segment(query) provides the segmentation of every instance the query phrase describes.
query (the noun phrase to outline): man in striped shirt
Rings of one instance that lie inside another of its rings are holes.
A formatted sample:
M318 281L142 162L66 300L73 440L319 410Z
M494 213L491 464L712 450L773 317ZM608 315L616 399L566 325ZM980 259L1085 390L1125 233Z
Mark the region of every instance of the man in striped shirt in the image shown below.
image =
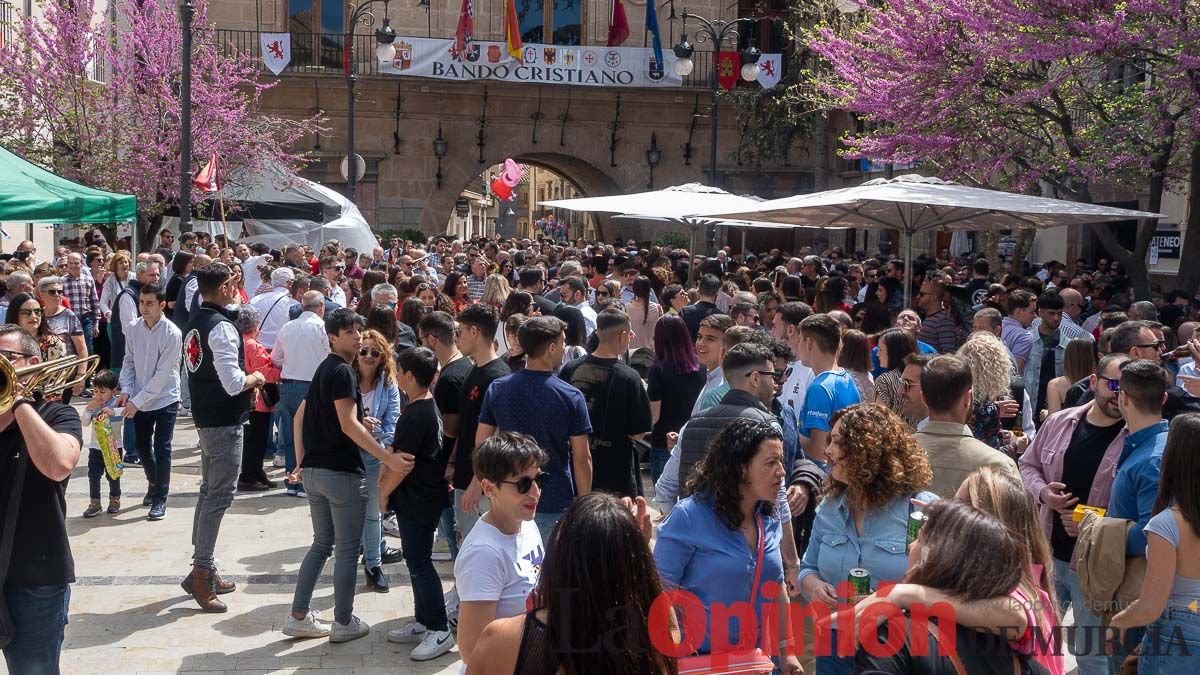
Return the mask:
M963 332L943 302L945 291L945 284L942 280L929 279L921 286L917 304L925 313L925 317L917 334L917 339L934 347L940 353L954 353L963 341Z
M468 285L470 299L474 302L478 302L483 295L487 272L487 260L482 256L476 256L472 262L470 274L466 277Z

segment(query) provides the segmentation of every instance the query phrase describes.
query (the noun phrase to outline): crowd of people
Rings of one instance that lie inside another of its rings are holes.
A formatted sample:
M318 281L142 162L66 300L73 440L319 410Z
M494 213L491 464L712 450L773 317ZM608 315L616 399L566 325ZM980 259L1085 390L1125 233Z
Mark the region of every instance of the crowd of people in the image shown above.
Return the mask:
M1136 299L1118 263L1048 263L1040 269L992 269L985 258L846 256L841 250L699 255L671 247L554 240L389 241L369 251L290 244L282 249L163 229L150 252L113 251L99 231L59 247L43 262L30 241L5 259L0 355L18 367L68 355L97 354L102 365L88 381L0 414L0 473L5 530L4 598L15 629L3 650L10 672L56 672L75 572L66 531L65 486L83 447L80 417L108 424L124 453L125 477L106 471L99 435L91 434L87 519L120 512L123 491L142 494L149 521L166 519L174 436L179 419L190 419L199 436L202 475L192 528L193 566L180 583L205 612L225 612L235 587L215 566L221 522L237 493L273 491L306 500L314 528L282 632L297 638L348 642L372 631L354 612L355 593L390 591L385 565L405 562L415 615L386 636L423 662L457 648L467 673L673 673L685 670L815 673L1062 673L1068 650L1082 673L1191 673L1200 662L1200 303L1178 290ZM331 556L335 608L325 619L311 608L313 592ZM453 587L444 591L438 558L453 560ZM878 611L881 652L863 644ZM918 606L953 609L935 623Z

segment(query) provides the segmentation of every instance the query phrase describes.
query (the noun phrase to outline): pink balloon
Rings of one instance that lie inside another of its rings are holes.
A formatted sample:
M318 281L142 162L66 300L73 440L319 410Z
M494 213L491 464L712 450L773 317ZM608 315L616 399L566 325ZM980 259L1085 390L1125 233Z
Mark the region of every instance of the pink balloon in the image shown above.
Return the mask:
M510 188L514 188L517 186L524 175L524 167L518 164L510 158L505 160L504 165L504 169L500 176L504 183Z
M506 183L501 175L493 179L490 186L493 193L502 201L507 201L511 199L513 191L513 188Z

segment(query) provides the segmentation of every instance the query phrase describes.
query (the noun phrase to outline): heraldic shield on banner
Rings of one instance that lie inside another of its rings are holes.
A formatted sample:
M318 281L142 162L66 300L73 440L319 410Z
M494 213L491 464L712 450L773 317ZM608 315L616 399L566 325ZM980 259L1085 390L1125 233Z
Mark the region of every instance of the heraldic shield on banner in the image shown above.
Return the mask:
M290 33L261 33L260 38L260 46L263 60L265 65L274 75L279 75L290 62L291 57L290 42Z
M781 81L781 54L762 54L758 62L760 70L757 80L764 89L771 89Z
M718 53L717 70L718 82L721 87L727 91L731 91L736 84L740 74L740 56L738 52L734 51L721 51Z

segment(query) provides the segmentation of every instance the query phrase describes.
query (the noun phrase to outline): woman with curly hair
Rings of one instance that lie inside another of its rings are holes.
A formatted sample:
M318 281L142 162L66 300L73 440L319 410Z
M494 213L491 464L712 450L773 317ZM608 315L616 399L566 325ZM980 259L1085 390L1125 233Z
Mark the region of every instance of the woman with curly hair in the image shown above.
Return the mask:
M1032 434L1033 425L1028 395L1022 391L1022 401L1018 404L1012 397L1013 364L1007 348L1001 340L989 332L975 332L955 353L967 362L972 374L973 407L968 423L975 438L995 448L1010 454L1018 454L1024 447L1014 448L1002 432L1003 419L1012 420L1023 411L1029 418L1027 431ZM1029 442L1021 441L1022 446Z
M704 626L711 627L711 607L750 603L756 617L763 615L765 603L774 601L775 592L765 593L764 586L772 583L776 592L784 583L784 565L780 549L783 527L775 512L776 500L785 472L782 435L777 427L757 420L738 418L725 427L709 445L706 452L689 477L687 485L690 496L678 503L660 526L654 556L666 587L686 591L699 599L707 616ZM760 637L740 638L744 626L717 626L728 633L726 645L750 644L761 647ZM782 672L791 675L803 672L794 654L782 658ZM712 653L711 633L706 633L698 651L702 654ZM695 645L697 635L684 637Z
M804 554L799 575L801 591L810 602L819 602L833 608L850 595L836 588L847 580L852 569L867 569L872 586L902 579L906 570L907 523L913 499L928 503L939 498L926 490L933 476L924 451L917 443L904 420L884 406L872 403L853 406L833 415L828 451L831 471L822 488L820 504L816 508L809 546ZM853 653L816 657L818 673L844 674L853 672ZM836 634L831 644L838 645Z

